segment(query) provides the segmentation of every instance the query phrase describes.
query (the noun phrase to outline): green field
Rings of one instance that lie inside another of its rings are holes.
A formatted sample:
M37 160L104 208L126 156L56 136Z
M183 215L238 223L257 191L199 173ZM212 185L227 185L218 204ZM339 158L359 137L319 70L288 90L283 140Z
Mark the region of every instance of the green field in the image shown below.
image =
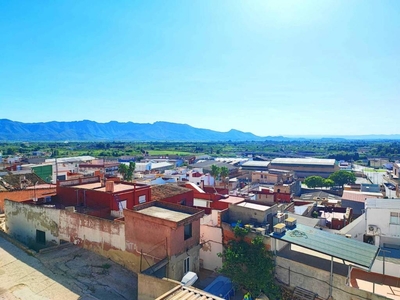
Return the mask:
M161 155L159 156L176 155L184 156L195 155L202 155L198 153L195 154L195 153L181 151L167 150L148 150L150 156L151 155L155 155L153 156Z
M379 169L367 168L363 170L366 172L386 172L386 169Z

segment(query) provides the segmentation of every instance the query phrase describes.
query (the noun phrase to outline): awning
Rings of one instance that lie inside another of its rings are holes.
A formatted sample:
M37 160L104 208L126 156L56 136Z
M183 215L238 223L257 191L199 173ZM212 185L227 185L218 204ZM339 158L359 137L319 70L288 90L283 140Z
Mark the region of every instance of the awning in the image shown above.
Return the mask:
M286 230L283 234L271 233L270 236L274 238L312 250L362 266L370 269L379 251L379 247L353 239L321 230L299 224L292 228L286 228Z

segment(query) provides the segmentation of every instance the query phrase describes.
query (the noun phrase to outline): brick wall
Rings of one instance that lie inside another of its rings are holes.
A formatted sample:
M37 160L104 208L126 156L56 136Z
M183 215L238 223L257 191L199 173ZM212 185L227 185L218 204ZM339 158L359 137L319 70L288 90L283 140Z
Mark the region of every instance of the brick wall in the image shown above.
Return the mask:
M8 191L0 192L0 213L4 213L4 199L7 199L12 200L17 202L21 202L33 199L36 195L36 198L42 198L46 196L53 195L55 195L56 191L56 190L55 186L54 188L37 188L36 190L32 189L28 189L15 191Z

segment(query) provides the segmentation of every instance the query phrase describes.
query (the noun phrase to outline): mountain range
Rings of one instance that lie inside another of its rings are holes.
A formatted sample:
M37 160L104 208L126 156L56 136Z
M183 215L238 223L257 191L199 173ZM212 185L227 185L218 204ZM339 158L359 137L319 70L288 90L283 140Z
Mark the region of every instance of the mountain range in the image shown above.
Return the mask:
M6 119L0 119L0 141L229 141L261 141L265 139L251 133L238 131L233 129L227 132L221 132L205 129L195 128L186 124L181 124L165 122L145 123L143 124L130 122L124 123L113 121L106 123L99 123L89 120L66 122L56 122L56 121L40 123L25 123L13 121Z
M261 137L248 132L244 132L233 129L227 132L220 132L207 129L196 128L186 124L170 123L171 122L140 123L111 121L107 123L100 123L88 120L79 121L63 122L51 121L53 122L27 123L19 122L6 119L0 119L0 141L194 141L260 141L271 140L278 141L312 139L370 139L400 139L400 135L377 135L351 136L321 136L317 137L305 136L292 137L274 136L269 136Z

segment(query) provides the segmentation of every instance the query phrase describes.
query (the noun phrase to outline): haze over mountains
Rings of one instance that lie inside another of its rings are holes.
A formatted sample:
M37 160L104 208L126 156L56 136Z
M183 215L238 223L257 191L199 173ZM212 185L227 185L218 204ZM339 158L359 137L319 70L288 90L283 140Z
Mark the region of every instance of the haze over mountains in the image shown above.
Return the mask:
M136 123L130 122L124 123L113 121L106 123L100 123L88 120L67 122L56 122L58 121L35 123L26 123L8 120L9 119L0 119L0 141L194 141L256 141L273 140L278 141L304 139L304 138L315 139L325 138L334 139L400 139L400 135L375 135L353 136L339 136L313 137L305 135L300 137L267 136L263 137L257 136L249 132L244 132L233 129L227 132L220 132L207 129L195 128L189 125L166 122L144 123Z

